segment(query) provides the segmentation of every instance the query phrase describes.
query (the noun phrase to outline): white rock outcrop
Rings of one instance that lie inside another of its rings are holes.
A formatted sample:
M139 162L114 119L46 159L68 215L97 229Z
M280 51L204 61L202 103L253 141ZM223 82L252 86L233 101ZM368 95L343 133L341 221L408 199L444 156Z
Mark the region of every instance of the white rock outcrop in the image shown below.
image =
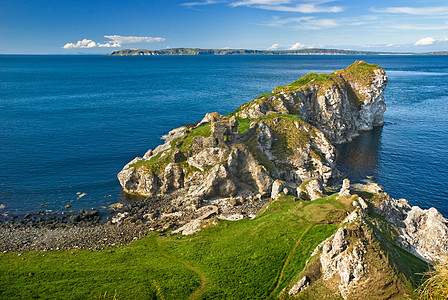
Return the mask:
M324 197L324 188L321 182L317 179L313 179L304 183L297 188L297 196L305 200L316 200L316 199Z
M385 193L381 193L379 202L375 203L375 211L384 217L398 228L399 234L397 241L399 245L415 255L428 262L435 263L445 262L448 257L448 220L439 212L434 207L426 210L420 208L416 206L411 207L406 199L394 199Z
M363 254L366 246L361 242L359 242L355 245L349 248L349 243L346 237L346 230L340 227L333 237L333 238L327 241L323 244L322 251L320 258L322 269L323 280L327 280L338 274L340 279L339 290L343 298L345 299L353 286L365 275L365 267Z
M343 183L341 188L339 192L339 196L349 196L350 194L350 180L346 178L346 179L343 180Z
M310 282L308 278L305 276L304 276L295 284L293 286L288 292L289 295L293 295L298 293L304 290L308 287L309 287Z

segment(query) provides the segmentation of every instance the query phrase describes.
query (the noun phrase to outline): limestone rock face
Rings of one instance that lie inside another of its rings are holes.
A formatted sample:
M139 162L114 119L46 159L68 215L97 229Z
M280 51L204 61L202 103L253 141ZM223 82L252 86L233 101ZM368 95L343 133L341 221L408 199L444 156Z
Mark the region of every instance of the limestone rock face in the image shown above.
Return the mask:
M126 192L149 196L161 195L184 188L194 189L195 196L209 198L217 196L227 197L236 195L239 190L249 190L254 193L263 195L271 191L271 186L276 178L285 182L284 188L296 189L302 182L316 177L324 184L337 173L335 167L336 151L322 133L304 122L280 116L273 118L253 122L249 130L242 134L237 131L238 123L235 118L229 120L222 117L218 119L212 114L212 122L199 125L192 129L178 128L168 134L164 144L147 153L144 158L136 158L125 166L118 176L120 182ZM208 124L210 128L210 137L195 135L187 151L183 153L183 143L186 143L189 134Z
M288 114L294 114L321 130L332 143L341 143L352 140L361 131L370 130L375 126L383 125L383 115L386 108L383 95L388 79L386 74L381 67L367 64L361 61L357 61L346 69L337 71L330 74L310 74L291 84L275 88L272 96L265 96L243 106L238 115L244 118L257 118L274 112Z
M282 194L284 187L285 189L285 184L283 181L277 180L272 184L271 197L273 200L277 199L280 194L281 192Z
M137 191L141 194L149 196L149 197L157 195L157 193L160 188L160 183L158 178L140 169L136 170L130 166L141 160L141 158L136 158L128 163L117 176L120 183L124 191L130 193L134 193Z
M297 189L297 196L305 200L316 200L316 199L324 197L324 189L322 184L319 180L315 179L309 181L304 183L300 186Z
M301 278L288 292L289 295L293 295L298 293L302 291L308 287L310 283L309 279L305 276Z
M298 186L307 181L312 182L307 190L313 199L322 196L322 186L331 178L338 174L335 168L336 150L319 130L295 117L286 117L282 115L273 115L268 118L252 120L248 129L240 133L238 120L234 117L227 118L216 113L206 114L203 122L175 129L164 137L165 143L148 152L141 158L137 158L128 163L117 176L125 192L150 197L173 199L177 206L197 208L207 204L203 201L216 203L225 212L232 214L238 213L237 207L232 210L224 209L226 205L234 207L228 199L242 199L237 202L269 201L272 197L276 198L281 193L294 195ZM318 184L311 188L314 183Z
M411 207L405 199L401 199L397 200L392 198L386 193L381 193L379 201L374 203L376 212L384 217L398 228L399 234L397 241L401 246L410 252L426 261L439 263L445 261L448 256L448 220L439 212L434 208L424 210L416 206Z
M323 285L333 292L338 293L345 299L388 299L392 295L397 298L406 294L405 288L409 283L407 274L414 274L410 265L407 271L402 271L398 266L403 267L403 256L393 249L398 245L419 257L429 262L444 263L448 256L448 221L434 208L426 210L416 207L411 207L405 199L395 200L385 193L379 185L375 184L362 185L356 184L351 187L356 193L338 198L338 201L352 202L354 209L341 223L341 227L330 237L316 247L307 263L307 267L296 275L300 278L305 275L310 279L306 285L312 292L304 291L302 282L292 283L289 287L288 294L303 292L302 299L314 298L315 290ZM356 194L369 190L365 200ZM343 190L349 190L348 183Z
M349 243L346 236L346 230L343 228L339 228L334 237L323 244L320 260L322 268L323 280L327 280L336 275L340 277L339 289L342 295L345 299L349 293L352 286L363 277L365 273L365 269L363 253L366 246L361 242L359 242L352 247L349 247Z

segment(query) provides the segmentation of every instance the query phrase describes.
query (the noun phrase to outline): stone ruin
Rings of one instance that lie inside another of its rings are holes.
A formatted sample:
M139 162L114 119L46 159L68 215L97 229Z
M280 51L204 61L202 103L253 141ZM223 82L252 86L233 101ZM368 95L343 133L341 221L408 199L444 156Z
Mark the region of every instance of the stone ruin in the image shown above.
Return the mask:
M207 115L210 120L211 126L211 133L209 137L198 136L194 137L194 149L200 149L212 147L225 147L230 145L238 141L240 136L238 129L238 122L234 116L230 118L230 119L217 113L212 113Z

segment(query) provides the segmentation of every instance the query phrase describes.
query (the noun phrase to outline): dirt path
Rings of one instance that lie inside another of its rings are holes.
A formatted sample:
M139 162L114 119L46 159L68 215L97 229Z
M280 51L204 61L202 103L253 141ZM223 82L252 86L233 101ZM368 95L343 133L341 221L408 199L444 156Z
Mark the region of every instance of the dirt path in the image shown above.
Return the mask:
M277 290L279 287L281 283L284 271L289 262L296 250L302 239L314 225L310 225L300 236L296 242L293 248L290 252L282 267L281 271L278 278L277 283L275 287L271 293L269 294L268 298L271 298Z
M170 255L161 249L159 242L160 242L161 238L157 236L156 241L157 247L160 253L167 258L175 261L182 264L183 265L188 269L194 272L195 273L200 277L201 283L200 287L199 287L193 292L192 292L188 298L190 300L196 299L200 299L204 291L204 289L208 281L208 280L204 274L196 268L192 266L186 262L175 257Z

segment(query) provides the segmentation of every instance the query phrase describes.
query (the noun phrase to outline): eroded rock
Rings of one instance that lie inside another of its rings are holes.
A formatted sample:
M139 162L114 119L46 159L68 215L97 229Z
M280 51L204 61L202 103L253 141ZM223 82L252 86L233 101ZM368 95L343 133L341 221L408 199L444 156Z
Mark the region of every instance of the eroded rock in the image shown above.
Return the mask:
M316 200L316 199L324 197L324 188L322 183L317 179L313 179L311 180L306 182L301 185L297 188L297 196L305 200Z
M405 249L428 262L432 262L439 263L446 260L448 256L448 220L439 212L434 208L424 210L416 206L411 207L406 199L394 199L385 193L381 193L378 201L374 202L376 212L384 217L398 228L399 234L396 241Z

